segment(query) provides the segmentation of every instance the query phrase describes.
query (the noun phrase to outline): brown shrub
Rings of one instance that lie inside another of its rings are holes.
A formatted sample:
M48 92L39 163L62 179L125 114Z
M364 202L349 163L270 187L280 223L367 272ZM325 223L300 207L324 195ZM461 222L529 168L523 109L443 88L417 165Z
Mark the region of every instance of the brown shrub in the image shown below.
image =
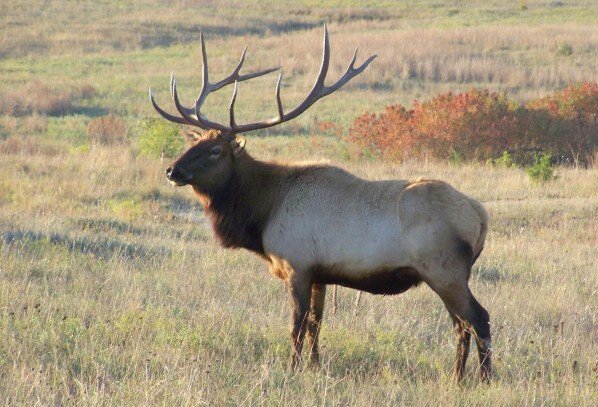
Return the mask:
M42 155L53 156L57 155L62 151L56 146L36 140L29 137L22 137L13 135L0 142L0 155Z
M16 94L5 92L0 92L0 114L14 116L18 115L21 110L20 103L18 99Z
M315 134L321 135L334 136L340 137L343 133L343 127L337 123L330 121L320 121L317 116L315 116L310 129L313 136Z
M87 134L89 139L92 144L111 145L116 145L125 143L126 141L128 130L127 126L122 119L114 115L108 115L93 119L90 122L87 129Z
M72 103L70 91L60 88L54 88L38 80L33 80L24 87L23 94L23 104L30 112L34 112L51 115L59 115L68 113L72 111Z
M46 131L48 127L48 120L47 116L35 113L22 119L22 130L26 133L30 134L31 133L40 133Z
M78 99L87 100L88 100L92 99L98 95L98 93L97 89L93 86L89 84L81 84L74 88L72 92L72 94L77 96Z
M15 133L18 127L19 123L18 119L14 117L10 116L0 116L0 138L4 138L11 134ZM0 104L2 101L1 94L0 96Z
M35 113L51 115L61 115L66 114L72 111L72 97L70 91L60 88L55 88L35 78L19 90L14 92L6 92L0 95L0 113L15 116L20 116Z
M48 119L46 115L41 115L34 112L32 115L23 117L5 116L0 116L0 139L5 138L11 135L19 134L24 135L37 134L45 132L48 128Z

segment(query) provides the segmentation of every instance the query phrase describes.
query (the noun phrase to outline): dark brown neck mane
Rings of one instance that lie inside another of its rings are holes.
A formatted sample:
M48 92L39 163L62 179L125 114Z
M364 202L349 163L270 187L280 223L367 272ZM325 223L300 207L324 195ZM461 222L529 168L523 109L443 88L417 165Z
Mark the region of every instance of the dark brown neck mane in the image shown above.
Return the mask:
M235 158L233 173L227 183L220 190L207 192L194 185L193 190L198 194L218 239L223 246L229 248L244 248L264 256L262 236L268 220L273 210L279 201L283 192L283 185L291 169L285 166L257 161L244 152L241 156Z

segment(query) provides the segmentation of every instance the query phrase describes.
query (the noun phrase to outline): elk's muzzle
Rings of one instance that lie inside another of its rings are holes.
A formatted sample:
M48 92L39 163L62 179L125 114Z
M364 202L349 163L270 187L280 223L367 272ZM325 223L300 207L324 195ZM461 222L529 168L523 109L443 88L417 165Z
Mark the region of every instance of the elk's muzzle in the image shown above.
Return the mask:
M186 173L177 166L174 165L167 168L165 174L167 178L173 185L178 186L183 186L188 184L192 180L192 176Z

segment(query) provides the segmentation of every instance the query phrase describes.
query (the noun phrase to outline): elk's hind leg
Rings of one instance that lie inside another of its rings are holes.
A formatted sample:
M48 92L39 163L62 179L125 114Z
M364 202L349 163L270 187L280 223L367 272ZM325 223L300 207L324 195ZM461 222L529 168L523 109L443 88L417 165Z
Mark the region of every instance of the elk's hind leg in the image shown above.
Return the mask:
M489 314L486 309L482 307L472 294L470 300L470 306L472 314L471 319L468 319L469 324L473 326L477 345L480 364L480 377L482 381L487 382L490 380L491 374L491 355L492 351L491 346L491 338Z
M467 331L457 335L465 335L458 339L457 354L457 360L454 372L457 379L462 377L463 370L467 356L467 350L463 350L468 341L467 335L473 334L476 341L480 363L480 379L485 382L489 381L491 373L491 340L489 314L479 303L472 294L466 282L443 285L442 288L431 286L439 295L445 304L452 318L458 320L462 330Z
M319 334L322 320L325 302L326 288L325 284L312 284L311 291L311 302L308 316L307 329L307 343L309 351L309 362L317 366L318 366L320 362L318 343Z
M304 339L308 322L308 316L311 299L311 283L305 279L297 278L292 278L289 282L289 289L291 297L291 350L292 354L291 361L291 368L296 369L300 362Z
M457 340L456 358L453 370L453 376L457 382L461 381L463 377L465 368L469 353L471 334L463 322L449 310L449 313L452 319L454 330Z

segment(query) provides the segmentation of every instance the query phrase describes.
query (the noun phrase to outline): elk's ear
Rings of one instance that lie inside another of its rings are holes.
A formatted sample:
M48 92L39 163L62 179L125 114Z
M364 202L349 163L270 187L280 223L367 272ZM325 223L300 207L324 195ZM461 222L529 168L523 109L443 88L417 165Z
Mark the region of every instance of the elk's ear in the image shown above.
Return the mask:
M243 150L245 146L246 142L245 138L241 137L237 137L232 141L230 143L232 150L232 151L235 156L240 154Z

